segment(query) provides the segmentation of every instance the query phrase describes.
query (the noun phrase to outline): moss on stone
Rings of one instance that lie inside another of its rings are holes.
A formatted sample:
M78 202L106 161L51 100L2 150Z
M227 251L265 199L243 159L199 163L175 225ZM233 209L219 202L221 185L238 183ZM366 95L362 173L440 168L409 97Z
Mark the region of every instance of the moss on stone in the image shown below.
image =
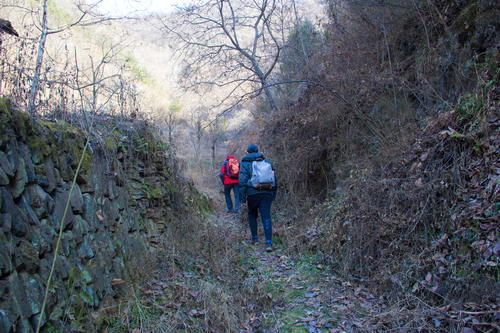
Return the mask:
M37 164L44 160L51 152L51 148L48 141L47 137L40 135L31 135L26 138L27 144L32 154L32 159L35 164Z
M0 98L0 126L4 126L9 122L10 122L12 116L11 111L11 109L10 100L6 98Z
M27 113L20 111L14 113L14 117L15 121L14 123L16 128L17 133L20 137L24 139L35 134L35 131L33 122L31 118Z
M104 142L107 150L111 152L115 151L115 147L116 147L115 141L113 135L109 135L105 137Z
M56 132L59 127L62 126L58 123L49 121L40 120L39 123L41 125L47 128L52 132Z
M87 174L90 172L92 163L92 158L90 154L88 149L87 149L83 158L80 173ZM84 145L80 144L76 144L73 146L72 153L72 159L77 162L78 164L83 153L84 147Z
M3 114L7 114L10 118L11 114L10 108L11 110L10 100L7 98L0 98L0 113Z
M39 177L47 177L47 168L45 164L38 164L34 167L36 175Z
M8 139L8 135L7 130L11 121L12 117L11 110L10 100L6 98L0 98L0 145L1 145Z
M84 132L68 123L63 121L57 123L48 121L40 121L39 124L44 127L43 132L49 132L49 135L46 135L47 139L31 143L30 148L38 149L45 157L48 156L49 152L57 151L61 154L67 153L70 155L73 168L77 166L83 153L85 138ZM92 158L89 150L87 150L82 163L81 173L88 173L91 169Z

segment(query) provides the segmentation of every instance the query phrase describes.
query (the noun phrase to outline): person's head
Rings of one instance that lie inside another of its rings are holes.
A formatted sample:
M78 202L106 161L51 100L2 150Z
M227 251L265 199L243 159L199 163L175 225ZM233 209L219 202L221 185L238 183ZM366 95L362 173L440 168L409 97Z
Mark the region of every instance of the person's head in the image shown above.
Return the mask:
M257 153L258 151L258 146L254 144L250 144L247 149L247 152L250 153Z

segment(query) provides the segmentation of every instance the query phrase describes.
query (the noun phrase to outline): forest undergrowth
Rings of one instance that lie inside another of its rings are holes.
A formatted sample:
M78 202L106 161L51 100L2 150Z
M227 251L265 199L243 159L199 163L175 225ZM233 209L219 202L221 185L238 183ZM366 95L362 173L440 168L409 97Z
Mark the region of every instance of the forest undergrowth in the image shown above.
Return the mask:
M270 255L246 243L248 237L245 224L224 215L220 206L212 216L198 219L190 226L183 225L182 244L168 244L163 276L147 287L144 302L153 310L160 301L166 330L267 332L418 331L462 332L495 332L499 330L499 177L500 117L499 110L497 21L489 14L499 10L492 3L471 1L435 4L430 0L422 8L406 1L407 7L375 7L359 15L360 22L338 22L343 16L332 16L329 40L310 59L308 71L303 74L309 79L295 99L283 98L280 113L269 112L263 101L254 115L254 128L247 131L246 143L257 143L276 168L280 184L280 196L273 206L275 249ZM353 3L346 10L353 15L358 8ZM224 201L220 194L213 201L219 205ZM350 27L349 35L340 28Z
M250 244L245 210L240 216L224 213L222 196L216 199L214 212L198 221L199 232L194 231L200 238L198 247L200 252L187 254L190 244L171 246L158 261L150 278L137 286L136 297L125 303L102 322L102 330L109 332L120 332L124 330L135 332L170 332L174 331L219 332L340 332L383 330L393 328L381 319L386 317L388 308L384 297L377 297L361 284L338 277L322 257L309 252L298 255L289 249L280 237L285 231L285 212L278 207L274 212L274 249L272 253L265 252L263 244Z
M321 71L305 73L323 85L308 85L296 101L285 104L281 113L259 118L259 142L274 160L286 189L287 206L296 210L287 216L285 241L293 253L312 253L321 256L338 276L364 284L375 294L386 297L391 305L383 316L378 317L387 327L458 332L498 332L499 302L499 160L498 22L489 15L499 11L492 3L471 1L434 3L430 1L424 6L362 8L362 3L347 5L347 11L361 21L349 21L349 34L342 30L342 15L337 6L332 14L331 43L326 51L316 53L310 63L320 64Z
M495 323L478 320L494 313L493 307L488 311L475 309L473 303L469 303L470 308L457 311L448 306L441 307L430 303L415 293L398 298L382 288L374 288L373 280L346 277L335 263L350 260L346 257L337 260L321 250L319 243L322 232L317 217L305 233L292 235L296 230L290 227L290 220L300 218L280 201L273 208L273 236L274 252L266 253L263 244L251 245L245 210L239 215L224 213L224 199L221 193L214 192L212 213L194 218L183 227L186 236L172 238L170 243L165 243L165 252L160 257L149 278L139 283L131 300L121 305L119 311L107 317L102 323L102 330L109 332L171 332L176 331L203 332L318 332L429 331L468 331L466 324L474 320L475 327L492 328ZM336 253L337 256L349 256L345 253Z

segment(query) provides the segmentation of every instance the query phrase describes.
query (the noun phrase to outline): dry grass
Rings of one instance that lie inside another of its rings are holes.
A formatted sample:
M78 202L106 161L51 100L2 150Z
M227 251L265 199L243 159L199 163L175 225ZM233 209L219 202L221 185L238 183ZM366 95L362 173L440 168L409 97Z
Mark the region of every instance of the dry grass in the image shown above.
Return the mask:
M376 45L368 43L358 49L340 36L335 42L333 61L323 55L329 66L317 80L334 89L354 105L348 106L327 90L311 86L297 102L283 109L282 113L262 122L261 143L271 152L283 190L280 194L287 218L285 222L285 242L299 253L318 253L342 275L362 281L398 303L379 319L388 329L404 329L412 316L411 328L459 330L472 324L459 320L460 314L472 312L465 307L476 307L478 330L494 329L492 310L496 301L491 295L497 294L498 256L493 249L498 240L498 159L494 157L498 152L498 87L498 61L496 49L474 58L451 39L446 44L457 59L456 64L434 56L445 46L435 44L444 25L442 16L428 37L433 51L425 55L406 47L412 43L427 43L423 35L407 33L417 13L409 12L399 24L408 24L404 35L387 35L388 41L394 50L392 67L405 74L388 73L387 58L378 66L374 60ZM448 10L457 14L470 7L455 4L447 9L440 6L426 13L430 19L440 10ZM373 32L363 31L375 41L381 36ZM472 61L475 72L467 70L466 61ZM446 73L440 72L440 66L449 66ZM396 92L392 88L393 80L397 81Z
M180 330L203 332L236 332L245 315L241 312L242 296L234 288L242 277L243 272L235 263L239 261L242 255L239 248L234 246L236 234L226 225L222 225L224 215L211 217L205 216L196 216L195 210L189 210L189 218L171 220L156 257L150 274L135 287L127 285L127 290L134 290L131 294L137 296L105 313L101 326L111 332L125 327L130 331L137 329L148 332L168 332Z
M320 253L344 276L358 279L395 302L394 308L377 318L387 328L410 328L437 329L446 327L455 332L471 325L472 319L463 318L465 313L481 324L473 325L480 330L494 329L495 294L497 294L495 283L499 278L496 266L498 259L493 248L498 239L498 184L496 184L498 163L492 156L498 153L498 117L489 112L484 119L495 120L478 127L484 132L469 131L468 122L461 122L459 113L443 113L438 118L429 119L421 137L403 151L386 153L386 163L375 162L369 168L346 179L330 199L303 214L290 224L296 238L290 237L287 241L300 253L309 252ZM495 111L496 90L492 90L485 110Z

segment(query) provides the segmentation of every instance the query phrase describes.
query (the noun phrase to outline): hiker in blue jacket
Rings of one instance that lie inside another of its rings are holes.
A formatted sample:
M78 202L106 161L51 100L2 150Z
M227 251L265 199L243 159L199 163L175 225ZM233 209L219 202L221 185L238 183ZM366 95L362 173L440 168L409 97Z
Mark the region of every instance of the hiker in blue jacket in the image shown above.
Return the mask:
M251 182L254 179L252 177L254 162L261 161L265 161L271 165L269 161L264 158L263 154L258 152L258 146L254 144L250 144L247 149L247 155L241 161L239 178L240 192L239 196L240 202L244 205L246 201L248 205L248 218L253 244L258 243L257 222L259 210L260 213L266 240L266 245L265 250L268 252L272 251L272 232L271 209L271 205L276 196L277 184L273 169L272 173L274 180L273 184L269 186L257 186Z

